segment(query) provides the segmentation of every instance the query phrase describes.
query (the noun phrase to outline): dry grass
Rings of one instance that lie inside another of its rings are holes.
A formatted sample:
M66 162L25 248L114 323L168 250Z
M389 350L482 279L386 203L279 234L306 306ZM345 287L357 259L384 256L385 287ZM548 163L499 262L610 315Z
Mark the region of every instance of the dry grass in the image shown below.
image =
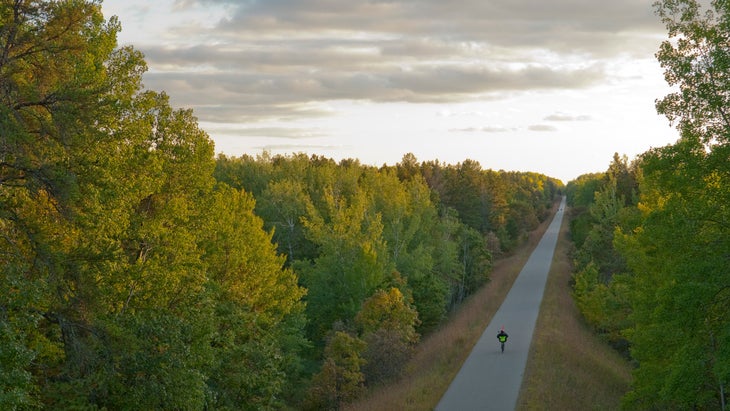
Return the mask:
M621 397L628 391L631 378L629 363L595 335L583 321L570 293L571 263L567 253L571 245L567 235L568 221L567 217L563 223L535 330L518 403L517 410L541 410L545 409L582 410L597 409L604 410L619 409Z
M452 315L444 326L424 339L419 345L402 378L391 385L371 389L362 400L347 407L348 410L429 410L434 408L448 387L491 319L502 303L517 276L550 223L550 219L541 224L539 228L530 234L528 241L511 255L496 261L489 283L469 299Z

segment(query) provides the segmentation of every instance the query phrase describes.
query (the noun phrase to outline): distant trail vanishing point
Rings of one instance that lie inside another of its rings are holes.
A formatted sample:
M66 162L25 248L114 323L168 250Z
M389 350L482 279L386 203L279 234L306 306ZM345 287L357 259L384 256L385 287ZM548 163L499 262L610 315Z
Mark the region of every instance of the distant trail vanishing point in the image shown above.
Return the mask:
M481 410L510 411L515 409L535 325L537 319L563 216L566 201L564 197L550 225L518 276L503 303L489 324L437 406L436 411L458 411ZM502 355L496 336L503 325L509 336L505 351Z

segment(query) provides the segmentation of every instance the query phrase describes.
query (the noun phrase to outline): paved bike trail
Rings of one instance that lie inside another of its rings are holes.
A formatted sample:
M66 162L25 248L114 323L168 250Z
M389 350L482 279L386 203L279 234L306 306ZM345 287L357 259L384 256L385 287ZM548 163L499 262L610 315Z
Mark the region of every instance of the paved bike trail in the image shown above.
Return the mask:
M437 411L458 411L481 410L510 411L515 409L534 329L543 295L546 281L552 260L565 207L564 197L551 223L515 281L506 298L485 330L436 408ZM500 350L500 346L496 336L503 325L509 337L503 354Z

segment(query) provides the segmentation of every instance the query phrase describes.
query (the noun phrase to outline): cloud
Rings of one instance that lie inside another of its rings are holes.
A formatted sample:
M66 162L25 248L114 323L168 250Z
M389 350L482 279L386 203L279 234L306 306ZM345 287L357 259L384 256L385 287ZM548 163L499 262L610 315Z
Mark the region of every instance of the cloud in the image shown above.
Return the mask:
M639 45L619 36L622 33L649 33L663 30L661 24L653 12L652 0L615 0L608 2L588 2L584 0L465 0L455 4L438 0L351 0L344 2L337 0L199 0L200 5L225 5L231 9L231 17L220 22L216 30L236 35L261 33L265 35L293 34L309 37L318 33L359 33L372 36L407 38L436 38L456 41L483 42L505 47L517 47L583 50L592 53L604 53L603 49L618 50L610 44L621 43L632 48Z
M268 118L292 118L328 115L328 113L306 106L312 102L322 102L334 100L362 100L376 102L436 103L474 100L487 95L533 90L566 89L582 89L599 83L606 75L600 66L563 70L541 65L527 65L515 68L485 64L463 65L439 63L418 65L407 69L389 66L363 66L352 69L340 68L329 70L316 70L305 67L285 66L269 70L252 70L243 66L237 70L226 69L223 58L216 61L201 59L217 66L210 70L181 70L152 72L145 75L145 83L149 88L168 90L177 105L195 108L196 113L210 121L242 120L254 113L256 117L268 114ZM159 67L171 65L153 50L148 55L151 63ZM197 60L190 59L192 65Z
M450 131L455 132L476 133L474 132L483 133L501 133L517 131L517 128L509 128L501 126L486 126L482 127L472 127L452 129Z
M552 125L540 124L536 124L534 125L530 125L527 130L538 132L554 132L558 131L558 128Z
M613 75L607 68L606 59L629 53L647 55L657 48L656 34L664 32L648 0L615 0L608 2L587 2L583 0L465 0L456 4L435 0L176 0L172 12L225 7L228 17L215 22L186 22L170 30L185 42L140 45L152 70L144 77L147 87L169 91L175 105L192 107L201 119L212 122L287 120L332 114L318 108L316 103L337 100L384 102L434 103L470 101L536 90L580 90L609 81ZM557 113L545 121L578 121L557 119Z
M339 146L329 145L316 145L294 144L268 144L255 147L254 148L258 150L265 151L273 151L290 153L297 152L311 152L317 150L339 150L343 147Z
M477 117L484 117L485 113L481 111L453 111L449 109L441 109L435 114L439 117L445 117L445 118L461 116L468 117L474 116Z
M318 129L298 128L274 127L226 127L216 126L210 129L219 135L223 135L241 137L260 137L277 138L297 140L300 139L305 139L328 136L328 134Z
M580 115L573 114L567 113L557 112L552 114L545 117L544 121L563 122L588 121L593 118L589 115L580 114Z

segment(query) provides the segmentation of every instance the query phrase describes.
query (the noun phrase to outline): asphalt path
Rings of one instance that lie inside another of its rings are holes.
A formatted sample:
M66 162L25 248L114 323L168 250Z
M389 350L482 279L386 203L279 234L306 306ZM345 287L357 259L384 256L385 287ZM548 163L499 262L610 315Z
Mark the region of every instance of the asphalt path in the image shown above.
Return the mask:
M437 406L436 411L503 410L515 410L530 347L535 324L537 319L562 220L565 207L564 197L551 223L515 281L506 298L485 330ZM509 337L503 354L496 336L502 326Z

